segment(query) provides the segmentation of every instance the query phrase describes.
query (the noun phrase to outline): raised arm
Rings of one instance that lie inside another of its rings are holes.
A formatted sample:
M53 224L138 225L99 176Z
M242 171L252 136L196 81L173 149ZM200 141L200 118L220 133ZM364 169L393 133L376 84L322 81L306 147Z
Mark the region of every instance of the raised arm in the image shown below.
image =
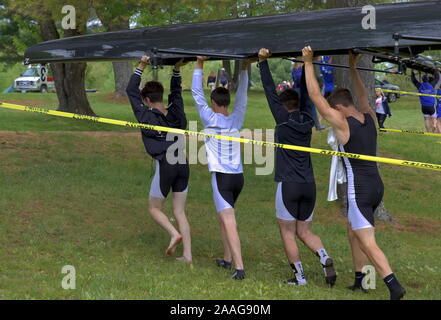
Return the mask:
M436 70L434 73L434 79L431 83L435 90L438 90L440 88L441 84L441 76L440 71Z
M237 123L234 125L238 128L241 128L242 126L245 115L248 97L248 85L249 81L248 76L248 67L251 62L250 60L242 60L242 67L238 79L238 85L236 93L234 108L232 114L235 118Z
M132 107L135 116L138 122L145 122L149 119L146 119L146 113L147 109L144 105L142 101L140 90L139 88L141 80L141 76L145 68L149 63L149 57L143 56L140 61L138 66L135 70L134 74L130 78L126 91L128 97Z
M182 81L180 73L180 68L188 63L189 62L184 62L184 59L181 59L180 61L176 63L173 69L173 74L171 78L170 84L169 105L171 104L182 109L183 109L184 105L182 97L182 88L181 83Z
M416 78L414 71L412 71L411 76L411 80L413 84L414 84L417 89L419 89L421 85L421 84Z
M287 115L288 117L288 112L283 105L277 93L276 88L267 60L270 55L269 49L262 48L259 52L259 67L261 78L262 83L269 106L275 120L277 124L286 121Z
M355 94L356 95L360 110L363 113L369 113L374 120L376 116L373 108L371 108L369 101L369 97L368 92L360 76L359 72L356 68L361 55L357 54L353 54L352 52L349 52L349 62L352 81L353 85L353 89Z
M310 98L320 113L333 127L335 131L337 137L340 143L345 144L349 136L349 128L346 120L342 113L332 108L331 107L325 98L321 95L321 91L316 77L313 62L313 53L312 48L308 46L302 50L305 69L306 82L309 95Z
M202 122L205 127L215 115L211 108L208 106L203 89L203 69L204 61L208 58L198 56L193 75L192 84L192 94Z
M309 96L308 91L306 80L306 76L305 65L303 65L302 70L302 75L300 83L300 110L310 114L312 116L313 112L312 111L312 106L313 104Z

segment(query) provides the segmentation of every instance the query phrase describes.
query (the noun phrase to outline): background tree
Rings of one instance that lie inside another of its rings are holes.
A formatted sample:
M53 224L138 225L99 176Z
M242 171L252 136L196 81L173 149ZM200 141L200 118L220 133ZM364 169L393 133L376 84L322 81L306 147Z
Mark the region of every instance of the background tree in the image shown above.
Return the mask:
M131 0L121 1L109 0L111 1L93 0L92 5L106 32L130 29L130 21L133 15L135 15L140 8L142 8L142 1L135 1ZM112 62L114 74L115 90L115 94L120 97L126 95L126 87L132 73L133 65L132 61L115 61L117 62Z
M69 2L76 8L76 28L65 30L61 29L61 22L63 15L61 11L66 2L61 0L35 0L31 2L24 0L16 0L10 3L9 12L15 17L32 21L38 26L40 34L42 40L45 41L84 34L86 30L86 26L90 13L89 1L74 0ZM58 110L63 111L89 115L95 115L88 101L85 89L85 74L87 63L54 63L50 64L54 77L55 86L59 103Z
M4 66L10 66L18 62L22 62L24 50L29 46L33 45L41 41L38 30L38 27L30 20L19 17L14 18L11 12L7 9L10 5L10 0L0 0L0 62L5 62Z

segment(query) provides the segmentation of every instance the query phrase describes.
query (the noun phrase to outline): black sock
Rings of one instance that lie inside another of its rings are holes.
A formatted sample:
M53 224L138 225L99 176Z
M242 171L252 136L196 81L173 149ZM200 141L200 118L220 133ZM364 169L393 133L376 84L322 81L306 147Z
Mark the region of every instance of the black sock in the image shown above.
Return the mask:
M395 275L393 273L387 276L383 279L385 283L390 291L399 291L402 287Z
M363 278L364 278L366 274L361 272L357 272L356 270L355 274L354 287L361 288L362 288L362 284Z

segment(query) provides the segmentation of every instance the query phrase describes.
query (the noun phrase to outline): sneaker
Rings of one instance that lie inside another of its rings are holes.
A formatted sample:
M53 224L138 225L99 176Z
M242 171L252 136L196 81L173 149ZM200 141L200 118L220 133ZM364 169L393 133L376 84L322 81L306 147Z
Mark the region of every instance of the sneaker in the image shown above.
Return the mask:
M231 277L232 279L237 280L243 280L245 277L245 271L243 270L239 270L237 268Z
M285 284L292 285L306 285L306 280L299 281L295 278L292 278L287 280L286 279Z
M226 269L231 269L232 267L232 262L228 262L222 259L217 259L216 261L215 259L215 264L219 267Z
M325 280L329 287L333 287L336 281L337 276L333 265L333 261L332 258L329 257L326 261L324 265L322 265L323 267L324 272L325 276Z
M390 294L390 300L401 300L404 296L406 294L406 290L403 287L399 286L401 287L397 290L391 291Z

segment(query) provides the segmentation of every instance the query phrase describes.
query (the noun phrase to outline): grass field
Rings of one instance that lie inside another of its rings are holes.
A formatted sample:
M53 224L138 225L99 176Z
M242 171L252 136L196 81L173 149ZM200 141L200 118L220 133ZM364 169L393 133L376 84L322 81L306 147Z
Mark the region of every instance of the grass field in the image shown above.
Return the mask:
M222 253L211 195L210 180L206 165L192 165L187 210L192 230L194 264L189 266L164 256L163 252L169 241L168 236L153 223L147 212L147 198L153 163L145 153L138 131L114 126L0 109L0 299L388 299L388 293L381 279L377 278L377 289L367 294L349 292L344 288L354 280L351 259L345 231L345 219L340 216L338 203L326 202L330 157L313 155L318 192L314 229L322 238L328 251L335 259L338 276L337 284L332 290L325 287L322 271L316 258L301 245L302 257L308 285L300 288L282 285L282 281L291 275L285 259L274 217L274 175L255 176L255 165L245 165L245 187L237 205L237 217L248 278L241 282L229 280L229 272L220 271L213 263ZM395 219L394 223L377 223L378 242L384 250L401 282L408 290L407 299L441 299L441 206L440 202L441 172L388 165L381 165L381 171L385 184L385 203ZM441 164L441 138L401 134L379 134L379 144L381 156ZM416 98L404 97L392 105L393 117L386 122L386 127L421 130L423 126ZM115 101L109 94L89 94L94 111L100 116L126 120L135 120L127 103ZM261 92L251 92L244 128L273 128L274 123ZM0 94L0 100L54 108L57 98L52 94ZM63 265L74 265L77 275L76 290L64 290L61 286ZM189 120L198 120L189 91L185 92L186 109ZM325 132L314 132L313 146L327 149Z

